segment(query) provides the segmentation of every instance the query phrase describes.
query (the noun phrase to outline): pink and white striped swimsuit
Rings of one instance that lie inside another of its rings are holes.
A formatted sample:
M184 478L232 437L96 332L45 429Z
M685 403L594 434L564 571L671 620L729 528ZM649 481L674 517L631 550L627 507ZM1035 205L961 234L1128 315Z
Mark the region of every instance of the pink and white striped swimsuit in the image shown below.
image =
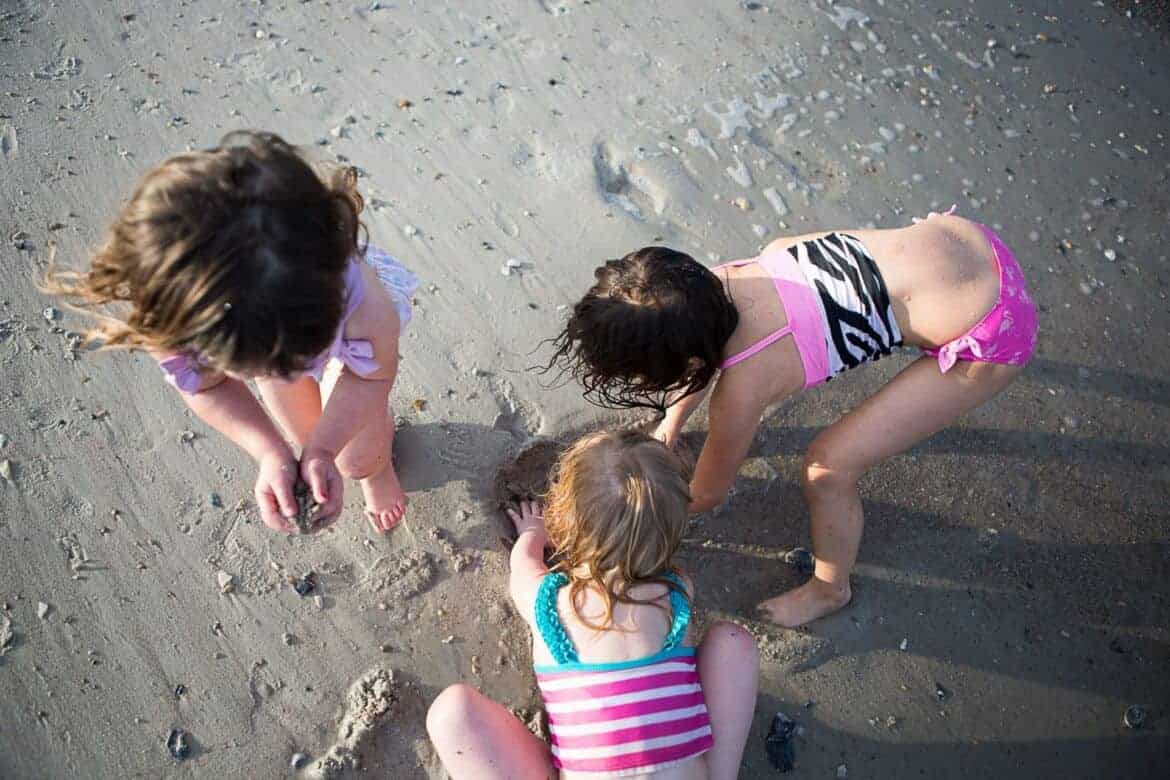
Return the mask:
M536 626L557 663L536 666L536 676L548 716L553 766L573 772L635 775L653 772L697 757L713 747L713 738L693 647L679 647L690 619L689 601L680 592L671 590L672 626L660 652L646 658L624 662L591 664L581 663L556 611L557 591L568 581L563 573L551 573L542 582L535 602Z

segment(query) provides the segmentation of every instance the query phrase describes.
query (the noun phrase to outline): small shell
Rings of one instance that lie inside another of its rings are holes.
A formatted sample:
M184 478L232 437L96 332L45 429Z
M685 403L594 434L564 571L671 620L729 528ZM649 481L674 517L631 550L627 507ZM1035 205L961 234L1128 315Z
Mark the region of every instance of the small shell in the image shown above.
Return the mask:
M1123 717L1123 724L1132 729L1138 729L1145 723L1147 716L1146 710L1140 706L1136 705L1132 705L1125 710Z

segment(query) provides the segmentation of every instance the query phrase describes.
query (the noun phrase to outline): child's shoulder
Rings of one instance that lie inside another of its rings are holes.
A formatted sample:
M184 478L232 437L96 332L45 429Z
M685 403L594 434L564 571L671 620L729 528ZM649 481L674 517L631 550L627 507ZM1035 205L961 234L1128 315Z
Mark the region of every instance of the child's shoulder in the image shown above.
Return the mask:
M157 362L167 382L184 394L193 395L209 389L219 384L226 378L224 374L203 363L198 356L188 352L162 351L151 350L150 354Z
M377 298L379 308L385 309L388 305L397 316L399 327L405 326L412 318L413 298L420 284L418 277L396 258L377 246L367 245L360 256L355 256L354 261L360 268L365 289L375 293L364 298Z

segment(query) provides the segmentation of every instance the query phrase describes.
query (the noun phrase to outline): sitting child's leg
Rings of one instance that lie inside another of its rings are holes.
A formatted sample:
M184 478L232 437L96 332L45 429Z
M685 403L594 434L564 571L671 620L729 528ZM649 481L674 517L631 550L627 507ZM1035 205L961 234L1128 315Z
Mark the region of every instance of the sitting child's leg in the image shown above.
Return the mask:
M556 778L557 774L551 763L548 748L505 708L465 684L455 684L445 689L432 704L427 713L426 725L428 733L444 767L453 780L494 780Z
M394 427L392 412L388 408L386 413L368 421L344 448L337 458L338 469L346 477L360 481L366 505L366 514L376 531L385 532L393 528L402 518L405 512L407 501L392 462Z
M265 408L287 438L291 439L299 448L303 448L322 414L322 402L319 383L311 377L306 376L290 381L284 381L277 379L257 379L256 384Z
M759 657L754 637L745 629L730 622L718 622L709 629L697 649L699 673L711 723L714 745L705 757L711 780L733 780L738 777L745 746L752 724L758 687Z

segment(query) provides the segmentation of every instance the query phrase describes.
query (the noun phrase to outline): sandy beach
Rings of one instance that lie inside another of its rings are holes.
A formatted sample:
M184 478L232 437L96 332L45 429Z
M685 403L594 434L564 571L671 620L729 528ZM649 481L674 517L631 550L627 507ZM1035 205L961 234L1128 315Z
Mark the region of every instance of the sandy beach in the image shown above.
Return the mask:
M445 685L463 680L539 723L527 630L508 602L500 500L519 485L537 487L555 445L593 426L638 420L587 405L576 386L532 370L600 262L649 243L672 245L709 264L755 255L772 238L819 229L896 226L949 205L995 228L1015 250L1042 311L1039 350L1028 371L999 398L864 478L866 528L850 607L797 632L758 623L753 605L802 581L783 554L811 542L797 474L810 439L912 360L906 351L769 411L727 505L695 520L682 560L696 581L698 619L743 623L762 646L761 689L741 777L772 778L763 739L775 711L797 720L795 778L1170 778L1170 154L1170 56L1164 3L827 0L518 0L301 2L297 0L0 0L0 778L445 778L424 731L426 706ZM145 354L91 352L80 344L84 321L36 289L55 245L59 264L80 268L136 179L156 161L243 128L265 129L359 169L369 237L421 277L394 395L396 463L411 502L405 524L381 537L363 520L358 486L348 485L345 515L329 534L285 537L264 527L252 502L253 462L191 414ZM697 414L686 442L697 452L708 423ZM1138 729L1122 722L1132 705L1146 714Z

